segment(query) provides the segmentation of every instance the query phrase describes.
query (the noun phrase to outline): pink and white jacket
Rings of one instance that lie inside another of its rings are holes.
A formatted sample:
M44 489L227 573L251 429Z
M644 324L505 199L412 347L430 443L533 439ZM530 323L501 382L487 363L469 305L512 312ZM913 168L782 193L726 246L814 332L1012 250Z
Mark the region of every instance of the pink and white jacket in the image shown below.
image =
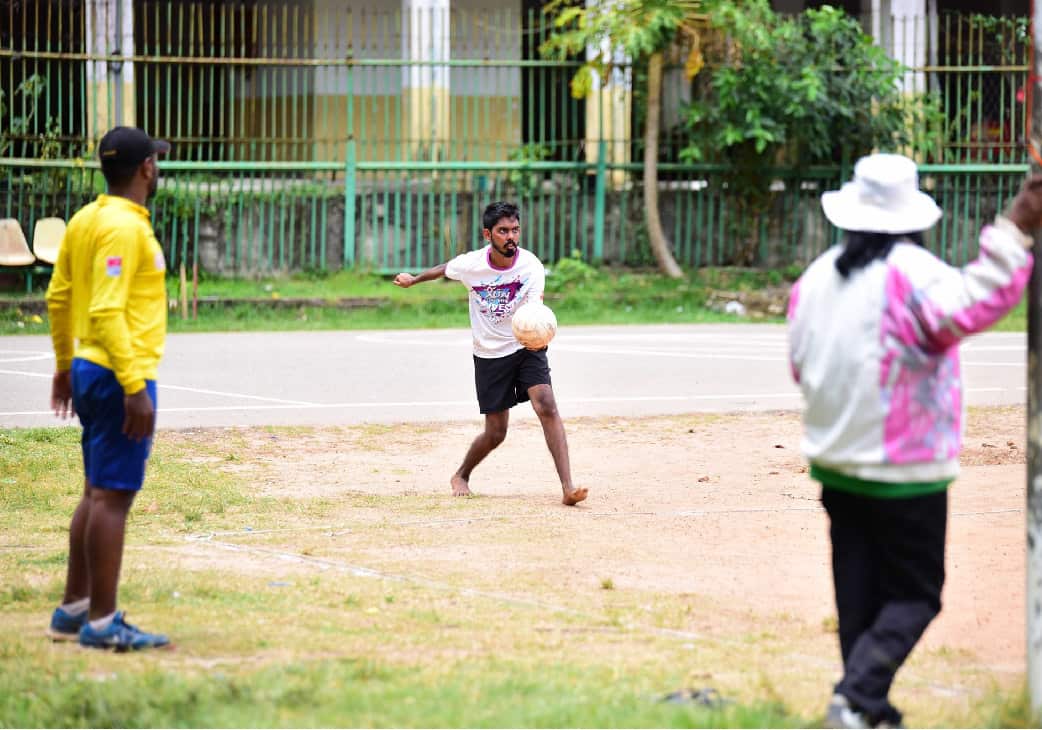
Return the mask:
M1018 303L1031 272L1030 238L1001 216L981 231L979 257L961 269L947 265L925 249L910 242L896 244L886 258L878 260L842 279L834 264L842 248L836 245L816 259L792 287L788 311L790 359L793 374L805 397L803 452L811 463L862 481L920 483L953 479L958 474L964 410L958 344L962 338L990 327Z

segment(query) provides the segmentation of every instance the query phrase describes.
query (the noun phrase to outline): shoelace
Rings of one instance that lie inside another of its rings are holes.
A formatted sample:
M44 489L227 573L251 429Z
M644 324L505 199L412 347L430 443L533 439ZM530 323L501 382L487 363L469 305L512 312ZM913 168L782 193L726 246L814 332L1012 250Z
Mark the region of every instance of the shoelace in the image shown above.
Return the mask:
M125 614L121 614L119 618L121 625L127 629L133 632L139 633L139 634L143 633L135 626L128 623L125 619Z

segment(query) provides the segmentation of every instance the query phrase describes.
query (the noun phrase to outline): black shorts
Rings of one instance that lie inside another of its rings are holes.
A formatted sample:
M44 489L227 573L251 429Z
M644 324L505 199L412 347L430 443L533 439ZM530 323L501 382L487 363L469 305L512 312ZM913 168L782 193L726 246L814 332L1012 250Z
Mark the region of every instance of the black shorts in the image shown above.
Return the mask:
M546 349L534 351L523 348L507 356L495 358L482 358L474 355L475 384L481 414L488 414L507 410L517 404L529 400L528 389L536 385L551 384L550 373Z

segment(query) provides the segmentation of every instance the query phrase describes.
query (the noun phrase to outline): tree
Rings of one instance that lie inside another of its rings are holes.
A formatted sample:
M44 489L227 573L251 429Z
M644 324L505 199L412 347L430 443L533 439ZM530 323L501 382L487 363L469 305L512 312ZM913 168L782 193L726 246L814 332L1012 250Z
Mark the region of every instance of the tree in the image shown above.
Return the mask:
M561 60L585 56L587 47L605 51L585 61L573 77L571 84L572 96L582 99L592 93L594 74L605 81L612 68L612 57L617 50L625 53L635 65L647 65L647 111L644 133L644 164L643 187L646 221L651 249L661 271L674 278L683 278L683 272L671 252L672 247L662 228L658 203L658 132L661 104L663 53L682 35L693 41L691 53L685 66L689 78L693 78L702 67L696 23L702 0L609 0L586 7L574 5L574 0L553 0L543 10L553 17L554 32L539 50L544 56Z
M46 88L46 80L38 74L34 74L24 79L15 89L9 102L6 98L4 90L0 88L0 119L6 118L9 103L13 111L16 105L22 108L22 114L11 117L8 129L0 129L0 157L5 156L13 141L17 139L24 143L31 130L33 119L38 108L37 100ZM17 101L14 97L20 97Z
M936 99L905 96L899 81L907 69L892 59L864 33L857 21L836 8L809 9L794 18L774 14L766 0L705 0L715 38L721 38L724 47L713 53L723 61L702 77L704 89L687 110L688 143L680 156L686 161L726 163L724 179L736 208L731 232L740 242L739 264L752 264L756 248L754 229L764 217L770 202L771 168L848 163L873 150L902 151L927 159L936 151L943 119Z

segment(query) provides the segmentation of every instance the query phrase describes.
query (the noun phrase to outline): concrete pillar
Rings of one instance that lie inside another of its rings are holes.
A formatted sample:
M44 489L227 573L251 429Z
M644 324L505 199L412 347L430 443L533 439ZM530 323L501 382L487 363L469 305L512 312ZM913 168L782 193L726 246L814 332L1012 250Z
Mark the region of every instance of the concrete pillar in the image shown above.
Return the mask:
M888 54L892 54L893 42L892 35L893 23L892 19L891 0L870 0L870 27L865 29L875 40L876 44L885 50Z
M614 50L606 43L599 48L589 46L586 51L588 61L600 58L604 61L611 61L615 64L605 83L596 75L593 80L592 91L586 102L586 160L596 164L599 144L602 139L607 141L607 159L609 163L627 163L631 161L629 141L632 137L632 74L627 56L621 50ZM612 182L617 187L621 187L627 179L625 171L615 170L610 173ZM591 8L601 4L601 0L586 0L586 7Z
M402 74L405 134L413 155L422 159L440 159L450 137L450 68L445 65L435 65L450 60L450 0L402 0L402 50L404 59L420 63L404 67Z
M878 21L880 31L876 37L893 58L911 69L920 69L927 65L929 44L928 39L928 15L927 0L873 0L873 16L879 19L873 21L874 31ZM908 71L901 80L902 89L907 94L927 93L926 76L923 71ZM930 3L936 9L935 1Z
M119 61L89 60L87 64L86 116L89 135L96 140L114 125L135 125L134 64L129 60ZM120 55L129 59L134 55L134 15L132 0L88 0L86 11L86 48L91 57Z

